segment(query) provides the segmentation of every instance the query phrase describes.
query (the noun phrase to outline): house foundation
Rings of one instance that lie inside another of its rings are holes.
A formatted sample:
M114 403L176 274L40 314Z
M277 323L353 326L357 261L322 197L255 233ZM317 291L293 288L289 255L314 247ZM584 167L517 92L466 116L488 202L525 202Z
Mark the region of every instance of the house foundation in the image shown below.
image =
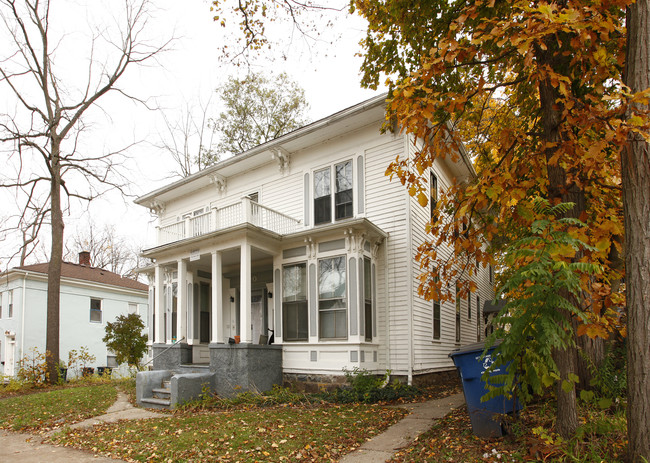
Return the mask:
M237 344L210 344L210 370L215 373L215 392L222 397L229 397L243 391L255 391L259 392L270 390L273 386L282 384L282 346L274 345Z

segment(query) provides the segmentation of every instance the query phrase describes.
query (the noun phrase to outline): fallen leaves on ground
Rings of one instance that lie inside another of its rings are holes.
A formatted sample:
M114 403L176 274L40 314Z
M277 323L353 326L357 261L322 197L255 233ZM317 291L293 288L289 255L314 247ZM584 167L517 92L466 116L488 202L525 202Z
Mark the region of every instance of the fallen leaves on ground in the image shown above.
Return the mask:
M99 425L87 430L75 430L51 438L55 443L91 450L102 455L132 461L164 462L169 461L221 461L225 462L288 461L319 462L338 461L341 456L357 448L365 441L401 419L407 412L396 408L386 408L376 405L325 405L293 408L279 407L221 412L210 411L183 413L160 419Z

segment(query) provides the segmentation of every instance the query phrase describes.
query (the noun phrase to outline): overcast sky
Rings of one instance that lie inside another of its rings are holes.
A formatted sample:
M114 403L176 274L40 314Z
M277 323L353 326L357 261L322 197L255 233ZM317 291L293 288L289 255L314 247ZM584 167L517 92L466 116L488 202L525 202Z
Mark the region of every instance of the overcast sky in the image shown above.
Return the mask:
M170 49L145 68L131 68L120 86L139 97L148 99L150 104L163 109L168 117L173 118L183 106L207 102L216 89L228 76L244 70L219 61L219 49L233 29L225 30L213 21L209 0L156 0L154 17L148 25L148 34L154 40L161 42L172 35L176 37ZM323 33L324 41L308 46L297 35L282 48L277 48L277 53L286 55L287 59L277 59L273 62L261 61L254 64L256 71L286 72L304 88L310 106L309 119L316 120L371 97L379 93L359 88L359 68L362 60L354 55L361 50L358 43L363 34L364 24L361 19L340 14L332 17L335 25ZM169 182L167 176L174 168L172 158L154 147L165 130L160 110L152 111L115 95L101 100L102 111L92 115L92 146L85 148L104 151L119 149L134 142L141 142L128 151L130 158L127 171L131 195L138 196ZM132 204L133 198L111 193L87 206L76 205L66 220L66 235L71 236L92 217L93 222L115 224L118 232L143 245L153 244L155 223L145 209ZM79 43L83 40L83 33L76 34L88 19L76 9L86 2L78 0L52 2L57 14L52 17L62 29ZM84 50L72 51L74 59L65 62L67 72L74 74L80 62L77 58ZM7 249L15 245L9 235L0 244L0 256L7 256ZM4 201L0 216L6 216L14 212ZM7 89L0 86L0 99L5 99ZM59 54L61 60L67 59L63 45ZM293 31L286 29L280 32L290 38ZM109 4L108 9L124 4L116 1ZM93 15L106 14L94 10ZM3 57L8 50L2 50Z

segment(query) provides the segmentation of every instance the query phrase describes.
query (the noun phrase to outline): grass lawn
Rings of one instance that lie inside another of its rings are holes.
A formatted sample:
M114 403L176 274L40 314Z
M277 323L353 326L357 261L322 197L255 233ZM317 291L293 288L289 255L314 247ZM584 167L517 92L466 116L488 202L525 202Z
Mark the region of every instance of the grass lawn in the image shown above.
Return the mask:
M18 431L30 431L56 428L84 420L91 417L103 414L116 400L117 394L115 386L111 384L99 384L90 386L72 387L42 392L38 392L6 398L0 400L0 428Z
M314 406L258 408L228 411L182 411L168 417L159 419L101 425L90 430L71 430L53 437L52 442L87 449L100 454L132 461L150 461L155 462L178 461L270 462L283 461L337 461L340 457L399 420L405 414L405 410L374 405L323 405Z

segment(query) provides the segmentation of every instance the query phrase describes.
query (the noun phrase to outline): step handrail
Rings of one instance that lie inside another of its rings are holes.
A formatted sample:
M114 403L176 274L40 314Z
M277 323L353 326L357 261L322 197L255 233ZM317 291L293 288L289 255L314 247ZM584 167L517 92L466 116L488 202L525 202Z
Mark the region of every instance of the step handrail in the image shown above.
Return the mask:
M185 338L184 336L178 340L173 343L162 351L160 352L142 365L144 367L173 347L177 344L186 339Z

